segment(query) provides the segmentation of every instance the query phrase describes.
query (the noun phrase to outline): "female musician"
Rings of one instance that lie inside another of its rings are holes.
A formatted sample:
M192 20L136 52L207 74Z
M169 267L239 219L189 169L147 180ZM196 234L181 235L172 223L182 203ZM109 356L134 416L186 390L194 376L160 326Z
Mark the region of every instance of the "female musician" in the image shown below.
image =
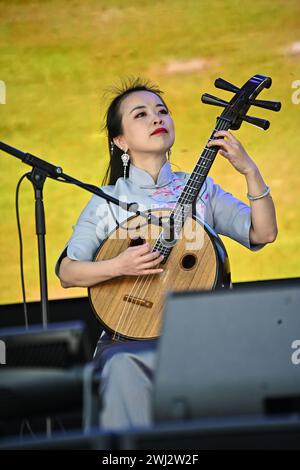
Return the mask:
M160 90L147 82L136 79L119 90L109 105L106 115L106 124L110 161L103 190L119 199L129 202L137 202L146 209L157 207L173 207L188 177L188 173L172 171L169 159L175 136L174 122ZM227 159L235 171L245 178L250 207L223 190L208 176L198 196L196 206L199 214L217 233L228 236L250 249L255 251L276 240L277 230L275 210L270 191L257 166L234 135L228 131L217 131L207 146L218 146L220 154ZM149 274L160 275L165 268L161 264L163 258L159 252L152 252L150 244L129 247L114 258L100 261L93 261L95 254L101 243L118 222L126 219L130 214L109 204L104 200L94 195L85 207L73 229L73 233L57 262L56 271L64 288L75 287L89 287L118 276L145 276ZM104 331L97 345L95 356L101 368L101 393L102 397L101 426L106 429L123 429L133 425L149 425L151 421L151 398L153 373L155 368L155 353L156 341L113 341L109 333Z

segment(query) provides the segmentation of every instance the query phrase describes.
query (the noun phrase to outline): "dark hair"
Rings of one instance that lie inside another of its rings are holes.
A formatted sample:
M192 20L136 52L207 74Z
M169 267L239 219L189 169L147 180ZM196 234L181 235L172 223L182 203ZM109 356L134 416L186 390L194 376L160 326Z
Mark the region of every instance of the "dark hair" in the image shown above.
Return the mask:
M111 92L115 95L109 105L105 115L105 124L103 130L107 130L108 148L110 159L108 167L101 185L109 184L110 185L114 185L119 177L123 176L124 172L122 160L121 161L122 150L115 145L111 148L113 140L116 137L123 134L122 121L122 117L120 111L120 106L125 97L126 97L131 93L138 91L148 91L157 95L162 101L168 110L168 108L161 96L163 93L156 85L145 79L137 78L127 78L122 82L121 86L117 86L106 89L109 92ZM128 176L130 165L129 161L125 174Z

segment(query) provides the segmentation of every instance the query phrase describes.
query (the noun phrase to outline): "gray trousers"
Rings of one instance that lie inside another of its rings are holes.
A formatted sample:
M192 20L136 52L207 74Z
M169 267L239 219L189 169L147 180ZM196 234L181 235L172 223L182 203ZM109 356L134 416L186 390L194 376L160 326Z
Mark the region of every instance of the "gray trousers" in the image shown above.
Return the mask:
M99 390L101 402L101 408L99 420L101 429L106 430L127 430L135 426L142 427L150 426L152 422L152 402L153 380L156 358L157 340L143 341L129 341L118 343L114 343L110 340L99 340L94 358L97 362L100 372L100 381Z

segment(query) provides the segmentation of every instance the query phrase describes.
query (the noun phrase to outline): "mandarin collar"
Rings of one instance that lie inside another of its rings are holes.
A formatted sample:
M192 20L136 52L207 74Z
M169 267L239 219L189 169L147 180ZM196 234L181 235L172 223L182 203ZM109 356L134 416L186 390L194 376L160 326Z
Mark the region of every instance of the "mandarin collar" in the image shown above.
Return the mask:
M142 169L135 166L131 163L129 170L129 180L138 186L143 189L150 189L159 188L165 186L171 182L172 178L172 172L171 167L169 161L166 161L159 171L158 177L157 179L157 184L152 177L147 171Z

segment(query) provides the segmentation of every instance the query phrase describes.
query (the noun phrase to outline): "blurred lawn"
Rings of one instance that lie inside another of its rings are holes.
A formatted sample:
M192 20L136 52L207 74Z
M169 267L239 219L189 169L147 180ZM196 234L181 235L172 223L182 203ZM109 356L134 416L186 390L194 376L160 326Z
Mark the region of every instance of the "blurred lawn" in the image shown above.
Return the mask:
M271 119L271 126L267 133L245 123L236 134L259 166L266 181L271 187L278 213L279 233L277 242L254 254L230 240L224 239L231 261L233 281L291 277L300 275L299 167L299 137L300 106L292 103L292 82L300 78L300 54L289 55L285 51L291 44L300 41L300 4L298 0L222 1L193 0L141 1L134 0L86 1L0 1L0 80L6 81L7 103L0 106L0 140L62 166L65 172L93 184L100 184L107 161L106 141L100 130L107 102L103 95L105 87L119 83L119 78L131 75L150 78L164 90L176 124L176 140L172 154L173 162L185 171L191 171L221 110L201 104L200 95L206 92L228 99L228 92L214 89L213 82L219 75L239 86L256 73L272 76L273 87L263 92L258 98L282 101L282 110L279 114L253 108L249 114ZM54 274L54 264L70 235L79 214L91 195L79 189L48 180L44 190L47 230L47 250L49 297L54 298L86 295L86 289L63 290ZM21 301L19 270L19 255L14 202L16 185L21 175L30 169L19 161L1 152L1 304ZM35 231L33 190L27 179L21 187L21 217L23 229L26 282L28 300L39 299L37 248ZM245 181L222 157L218 157L210 175L223 187L245 201ZM203 59L206 64L202 70L169 72L168 66L176 61L187 62L194 59Z

